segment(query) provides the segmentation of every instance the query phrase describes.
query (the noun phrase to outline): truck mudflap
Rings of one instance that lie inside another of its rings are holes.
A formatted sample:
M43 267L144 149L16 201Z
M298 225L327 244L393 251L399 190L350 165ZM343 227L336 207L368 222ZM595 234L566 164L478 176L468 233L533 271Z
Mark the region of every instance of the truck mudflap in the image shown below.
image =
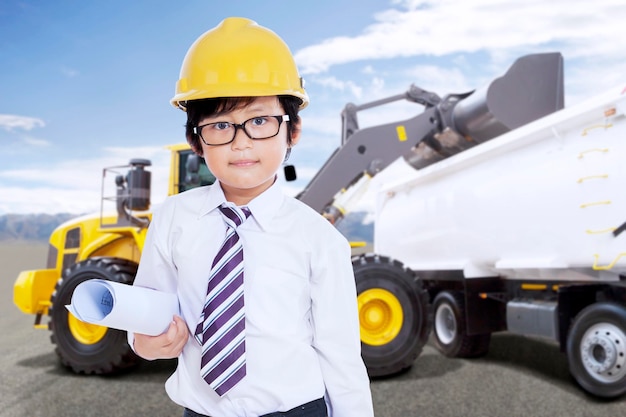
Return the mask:
M39 317L46 314L50 305L50 297L59 278L57 270L53 269L45 269L41 270L36 270L22 271L19 275L14 284L13 299L16 306L25 314L35 314ZM36 322L36 326L40 323Z

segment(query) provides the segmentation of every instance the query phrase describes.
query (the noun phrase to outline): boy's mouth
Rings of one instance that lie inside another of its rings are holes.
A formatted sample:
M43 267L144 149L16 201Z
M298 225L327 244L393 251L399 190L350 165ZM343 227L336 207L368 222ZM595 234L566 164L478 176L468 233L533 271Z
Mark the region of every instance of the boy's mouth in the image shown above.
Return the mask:
M258 162L257 160L247 159L243 159L239 160L236 160L231 162L230 164L235 166L238 167L244 167L251 166L257 163Z

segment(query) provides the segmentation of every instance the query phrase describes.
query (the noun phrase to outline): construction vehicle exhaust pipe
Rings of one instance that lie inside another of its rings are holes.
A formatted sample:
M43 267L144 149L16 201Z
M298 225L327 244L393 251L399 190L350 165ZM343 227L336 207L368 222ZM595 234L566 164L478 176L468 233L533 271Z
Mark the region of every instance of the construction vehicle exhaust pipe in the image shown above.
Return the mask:
M145 211L150 208L151 172L144 169L151 165L151 161L146 159L132 159L129 163L130 169L125 177L119 176L116 178L117 188L118 222L123 219L139 227L148 227L148 220L134 215L134 211Z
M128 188L128 192L126 198L125 205L128 210L135 211L145 211L149 209L150 203L151 173L143 168L151 165L151 161L144 159L132 159L129 164L131 168L127 174L125 181Z
M151 165L151 161L146 159L131 159L128 165L104 168L103 173L101 216L101 227L124 227L128 226L147 227L149 223L148 217L137 215L136 212L145 212L149 210L150 206L151 180L151 172L144 169ZM115 224L105 224L102 220L104 217L104 204L105 200L114 200L117 211L117 220ZM105 190L104 180L107 176L107 172L118 173L115 177L116 193L115 198L105 197ZM119 170L125 168L129 168L125 175L120 173Z

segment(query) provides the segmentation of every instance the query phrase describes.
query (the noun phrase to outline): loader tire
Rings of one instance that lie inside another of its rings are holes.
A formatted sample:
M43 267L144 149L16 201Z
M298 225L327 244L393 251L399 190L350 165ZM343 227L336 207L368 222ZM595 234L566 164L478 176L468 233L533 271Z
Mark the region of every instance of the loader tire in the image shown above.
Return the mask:
M137 268L136 264L126 260L114 258L91 258L73 265L64 271L61 279L57 282L56 287L51 299L52 306L49 311L50 320L51 340L56 346L55 350L62 364L76 373L83 374L112 374L135 365L139 360L128 344L126 332L83 322L77 319L64 306L70 304L72 295L76 286L85 280L94 279L102 279L127 284L132 284Z
M413 272L406 268L399 262L383 256L369 255L354 256L352 260L356 283L363 359L370 377L376 377L392 375L410 368L421 352L428 339L431 321L429 316L428 295Z
M465 304L463 294L458 292L442 291L433 299L433 331L436 347L443 354L448 357L469 358L483 356L488 352L491 337L490 333L475 335L467 335L467 329L465 317Z
M626 394L626 305L610 302L599 302L590 305L581 311L574 320L567 337L567 354L570 372L579 385L586 391L596 396L606 398L614 398Z

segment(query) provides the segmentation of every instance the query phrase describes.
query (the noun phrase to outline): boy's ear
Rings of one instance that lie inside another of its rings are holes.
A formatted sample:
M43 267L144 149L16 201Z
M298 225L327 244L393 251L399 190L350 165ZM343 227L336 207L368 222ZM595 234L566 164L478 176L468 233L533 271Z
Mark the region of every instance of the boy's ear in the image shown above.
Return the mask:
M291 135L291 146L295 146L298 142L300 138L302 130L302 118L300 117L298 121L295 125L295 127Z

